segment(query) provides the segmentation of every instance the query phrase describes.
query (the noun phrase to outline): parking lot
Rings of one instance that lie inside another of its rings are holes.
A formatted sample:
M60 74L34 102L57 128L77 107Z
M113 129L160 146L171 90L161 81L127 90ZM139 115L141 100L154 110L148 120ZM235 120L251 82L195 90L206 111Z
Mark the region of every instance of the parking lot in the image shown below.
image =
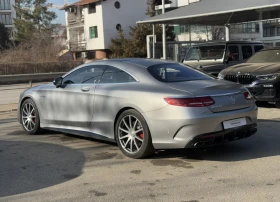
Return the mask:
M195 150L188 149L182 150L159 151L148 159L136 160L125 157L120 151L116 145L85 138L51 132L35 136L27 135L16 121L16 112L1 112L0 117L0 157L1 161L0 168L0 201L117 201L233 201L280 201L279 189L280 185L280 149L279 145L280 139L279 131L280 125L280 110L276 109L269 105L264 105L259 108L259 132L250 138L213 147L205 149Z

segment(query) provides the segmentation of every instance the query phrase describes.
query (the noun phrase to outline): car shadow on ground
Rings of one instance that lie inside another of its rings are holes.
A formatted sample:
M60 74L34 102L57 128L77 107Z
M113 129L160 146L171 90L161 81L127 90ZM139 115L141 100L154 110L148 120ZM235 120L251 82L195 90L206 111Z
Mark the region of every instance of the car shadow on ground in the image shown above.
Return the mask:
M254 135L248 138L218 145L205 148L193 149L167 150L163 151L159 151L154 155L149 158L152 159L177 158L188 160L190 159L194 160L217 161L227 162L240 161L268 157L276 156L280 155L280 136L279 132L280 125L280 121L276 120L258 120L259 124L258 132Z
M266 108L271 109L269 108L274 109L272 108L277 109L274 104L271 104L267 102L258 102L257 100L256 104L257 106L262 108Z
M56 185L73 179L78 177L82 174L82 170L84 166L85 160L82 152L77 150L55 144L38 142L16 141L0 141L0 158L2 163L0 165L0 197L9 196L33 191Z

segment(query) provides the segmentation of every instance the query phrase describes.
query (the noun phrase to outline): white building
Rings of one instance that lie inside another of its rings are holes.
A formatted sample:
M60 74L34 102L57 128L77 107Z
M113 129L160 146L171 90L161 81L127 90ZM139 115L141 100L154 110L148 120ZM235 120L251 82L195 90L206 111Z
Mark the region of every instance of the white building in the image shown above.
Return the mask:
M145 17L147 6L147 0L116 0L112 1L100 0L82 0L73 4L66 6L63 8L66 12L67 39L69 44L69 49L77 54L82 53L86 53L91 58L101 59L107 57L110 43L112 38L116 37L118 33L118 29L122 28L127 37L129 33L129 27L136 25L136 21Z
M13 6L15 5L15 0L0 0L0 22L2 23L8 28L11 38L13 37L13 34L15 30L14 25L13 19L16 18L16 12Z

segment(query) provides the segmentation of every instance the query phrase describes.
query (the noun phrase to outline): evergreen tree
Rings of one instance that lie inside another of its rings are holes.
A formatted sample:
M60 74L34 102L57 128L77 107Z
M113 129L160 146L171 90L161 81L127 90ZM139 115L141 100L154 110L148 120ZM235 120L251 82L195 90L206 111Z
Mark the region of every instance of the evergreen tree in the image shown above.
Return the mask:
M29 39L32 35L33 33L38 32L40 33L43 30L50 27L52 21L57 17L55 13L56 12L49 11L46 2L48 1L46 0L17 0L15 5L15 9L17 14L17 18L13 20L15 23L15 27L17 31L15 35L17 41L24 41Z
M0 23L0 51L3 50L5 50L8 46L8 45L10 42L9 38L9 34L8 29L3 25L5 24Z

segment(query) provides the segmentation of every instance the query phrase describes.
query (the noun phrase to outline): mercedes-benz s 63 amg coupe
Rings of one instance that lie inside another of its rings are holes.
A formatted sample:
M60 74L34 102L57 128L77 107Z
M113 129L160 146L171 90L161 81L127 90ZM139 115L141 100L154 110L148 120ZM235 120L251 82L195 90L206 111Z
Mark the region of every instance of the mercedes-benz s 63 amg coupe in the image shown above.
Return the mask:
M25 91L20 95L18 115L18 120L23 126L24 130L31 134L38 134L41 128L65 133L91 137L108 141L116 142L123 153L132 158L142 158L152 154L157 149L193 148L208 146L220 143L249 137L257 131L257 108L248 90L241 85L226 81L219 80L200 71L178 63L159 60L141 59L131 59L113 59L97 61L82 65L67 73L63 76L55 79L52 83L36 86Z

